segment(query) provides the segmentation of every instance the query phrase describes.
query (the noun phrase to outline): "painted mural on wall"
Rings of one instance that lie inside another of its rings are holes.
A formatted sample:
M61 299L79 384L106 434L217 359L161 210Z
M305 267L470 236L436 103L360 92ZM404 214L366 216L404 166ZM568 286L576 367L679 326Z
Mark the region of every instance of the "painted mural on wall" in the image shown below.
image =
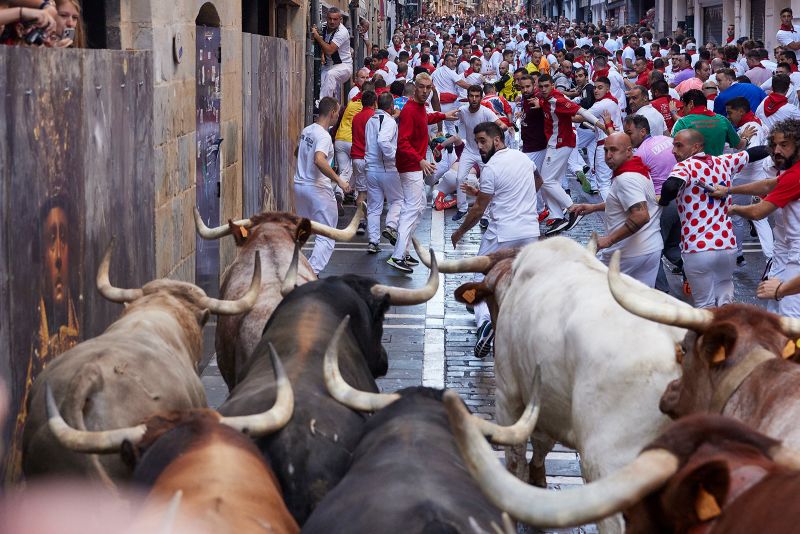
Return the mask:
M75 195L71 194L67 184L58 184L50 187L38 210L36 236L23 235L11 236L13 250L15 237L31 240L34 261L30 271L32 291L27 302L17 302L12 305L31 310L28 321L21 325L15 325L15 336L30 340L27 358L17 358L12 368L11 396L18 401L12 408L10 443L5 466L5 479L9 482L17 480L20 476L23 431L28 412L28 401L33 381L44 368L58 356L76 345L81 339L80 319L81 315L81 278L78 260L81 256L80 222L77 214L81 212L74 197L82 198L82 191L74 191Z

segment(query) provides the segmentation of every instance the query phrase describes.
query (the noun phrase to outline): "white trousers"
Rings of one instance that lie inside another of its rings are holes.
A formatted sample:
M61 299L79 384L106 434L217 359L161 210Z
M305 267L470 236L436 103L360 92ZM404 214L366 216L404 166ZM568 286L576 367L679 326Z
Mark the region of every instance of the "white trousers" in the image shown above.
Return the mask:
M591 185L597 188L602 199L605 201L610 191L612 175L612 171L607 165L604 158L605 152L604 145L599 145L595 143L589 151L590 181Z
M468 211L468 207L467 194L461 190L461 186L464 182L474 164L483 165L480 154L465 148L463 151L459 161L459 167L457 177L457 207L458 211L464 212Z
M661 253L661 249L652 253L631 257L621 257L620 262L620 271L652 288L655 287L660 261ZM606 251L601 251L598 255L600 260L606 265L610 262L611 254L602 254Z
M351 76L353 67L352 63L342 63L337 65L333 65L329 67L323 67L321 71L321 82L319 98L329 97L338 98L342 84L346 82Z
M367 170L367 223L369 243L380 243L380 220L383 209L384 196L388 202L388 209L386 217L386 226L396 229L403 202L403 191L400 180L400 174L396 171L379 171Z
M456 125L458 121L444 121L443 125L445 134L455 135L457 132ZM462 103L455 101L455 102L444 104L440 104L442 113L446 113L453 110L458 109Z
M338 220L338 212L333 190L312 185L295 183L294 186L296 211L297 215L336 228ZM309 262L315 274L319 274L326 266L334 250L335 241L329 238L317 235L315 239L314 246Z
M457 171L451 169L446 172L440 177L437 185L434 190L434 199L438 191L444 193L446 196L455 194L458 186L458 182Z
M769 301L771 305L767 307L775 313L785 316L790 317L800 318L800 294L787 296L778 301ZM781 270L770 277L778 278L785 282L790 280L795 277L800 276L800 263L786 262Z
M561 184L562 177L565 176L570 153L575 150L573 147L562 147L560 148L548 148L540 172L543 181L541 189L543 199L547 205L552 217L557 218L564 218L566 209L573 204L571 197L567 195Z
M751 221L755 228L764 254L767 258L771 258L773 254L774 240L772 229L767 219L764 219ZM744 240L749 234L749 225L747 220L738 216L731 216L733 228L737 243L738 254L742 254ZM748 195L732 195L732 201L734 205L750 205L752 202L752 196ZM734 180L734 186L739 185Z
M367 192L367 186L366 165L364 159L352 159L352 174L354 181L354 188L356 192Z
M487 255L502 249L520 248L534 242L538 241L538 237L525 238L516 240L502 242L498 242L496 236L491 238L484 234L477 255ZM484 300L474 305L474 311L476 326L480 326L485 321L491 321L490 311L488 306ZM478 282L482 281L484 277L484 273L476 273L473 278L473 281Z
M353 174L353 168L350 154L352 143L344 140L335 140L334 146L335 150L335 157L338 168L338 175L345 181L350 182Z
M392 257L402 260L408 252L410 240L418 224L421 215L425 208L425 185L422 171L399 173L403 196L398 225L398 237Z
M523 153L534 163L534 169L539 171L540 175L541 174L545 156L546 156L546 150L539 151ZM542 194L542 190L540 188L537 192L537 209L540 213L547 209L546 203Z
M736 265L736 249L716 250L681 254L684 264L684 272L691 289L694 306L700 308L707 308L721 306L733 301L734 288L732 276Z

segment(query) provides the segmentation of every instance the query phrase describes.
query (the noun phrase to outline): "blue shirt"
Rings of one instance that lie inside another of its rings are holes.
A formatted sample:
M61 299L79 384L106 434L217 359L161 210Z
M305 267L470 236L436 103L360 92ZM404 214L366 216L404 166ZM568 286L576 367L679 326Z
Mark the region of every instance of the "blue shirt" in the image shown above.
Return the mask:
M767 96L765 92L759 87L753 84L739 82L732 85L727 89L719 93L714 102L714 112L727 118L726 105L731 99L738 97L744 97L749 101L750 107L750 111L755 112L759 105Z

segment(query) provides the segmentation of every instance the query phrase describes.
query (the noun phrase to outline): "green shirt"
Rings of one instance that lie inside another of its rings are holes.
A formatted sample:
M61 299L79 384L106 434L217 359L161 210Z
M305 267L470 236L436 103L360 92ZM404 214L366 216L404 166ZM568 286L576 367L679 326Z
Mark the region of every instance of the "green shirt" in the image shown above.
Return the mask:
M704 108L704 113L691 113L679 119L675 124L672 131L673 138L680 131L686 129L696 129L702 134L705 140L704 152L709 155L716 156L722 156L726 141L733 149L738 146L740 139L735 129L729 120L718 114L714 114Z

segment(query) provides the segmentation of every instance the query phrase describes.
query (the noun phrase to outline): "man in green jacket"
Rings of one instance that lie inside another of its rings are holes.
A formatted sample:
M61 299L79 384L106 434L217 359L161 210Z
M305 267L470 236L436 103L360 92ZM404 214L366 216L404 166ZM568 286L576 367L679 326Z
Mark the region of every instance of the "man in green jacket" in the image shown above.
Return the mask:
M719 156L723 154L726 142L734 149L743 148L756 133L755 128L749 128L742 132L741 136L737 134L736 129L728 119L711 111L707 107L707 99L701 90L694 89L687 92L680 98L684 105L685 115L676 122L672 131L672 136L685 129L694 129L700 132L704 138L705 153L712 156ZM678 111L671 106L670 112L675 116Z

